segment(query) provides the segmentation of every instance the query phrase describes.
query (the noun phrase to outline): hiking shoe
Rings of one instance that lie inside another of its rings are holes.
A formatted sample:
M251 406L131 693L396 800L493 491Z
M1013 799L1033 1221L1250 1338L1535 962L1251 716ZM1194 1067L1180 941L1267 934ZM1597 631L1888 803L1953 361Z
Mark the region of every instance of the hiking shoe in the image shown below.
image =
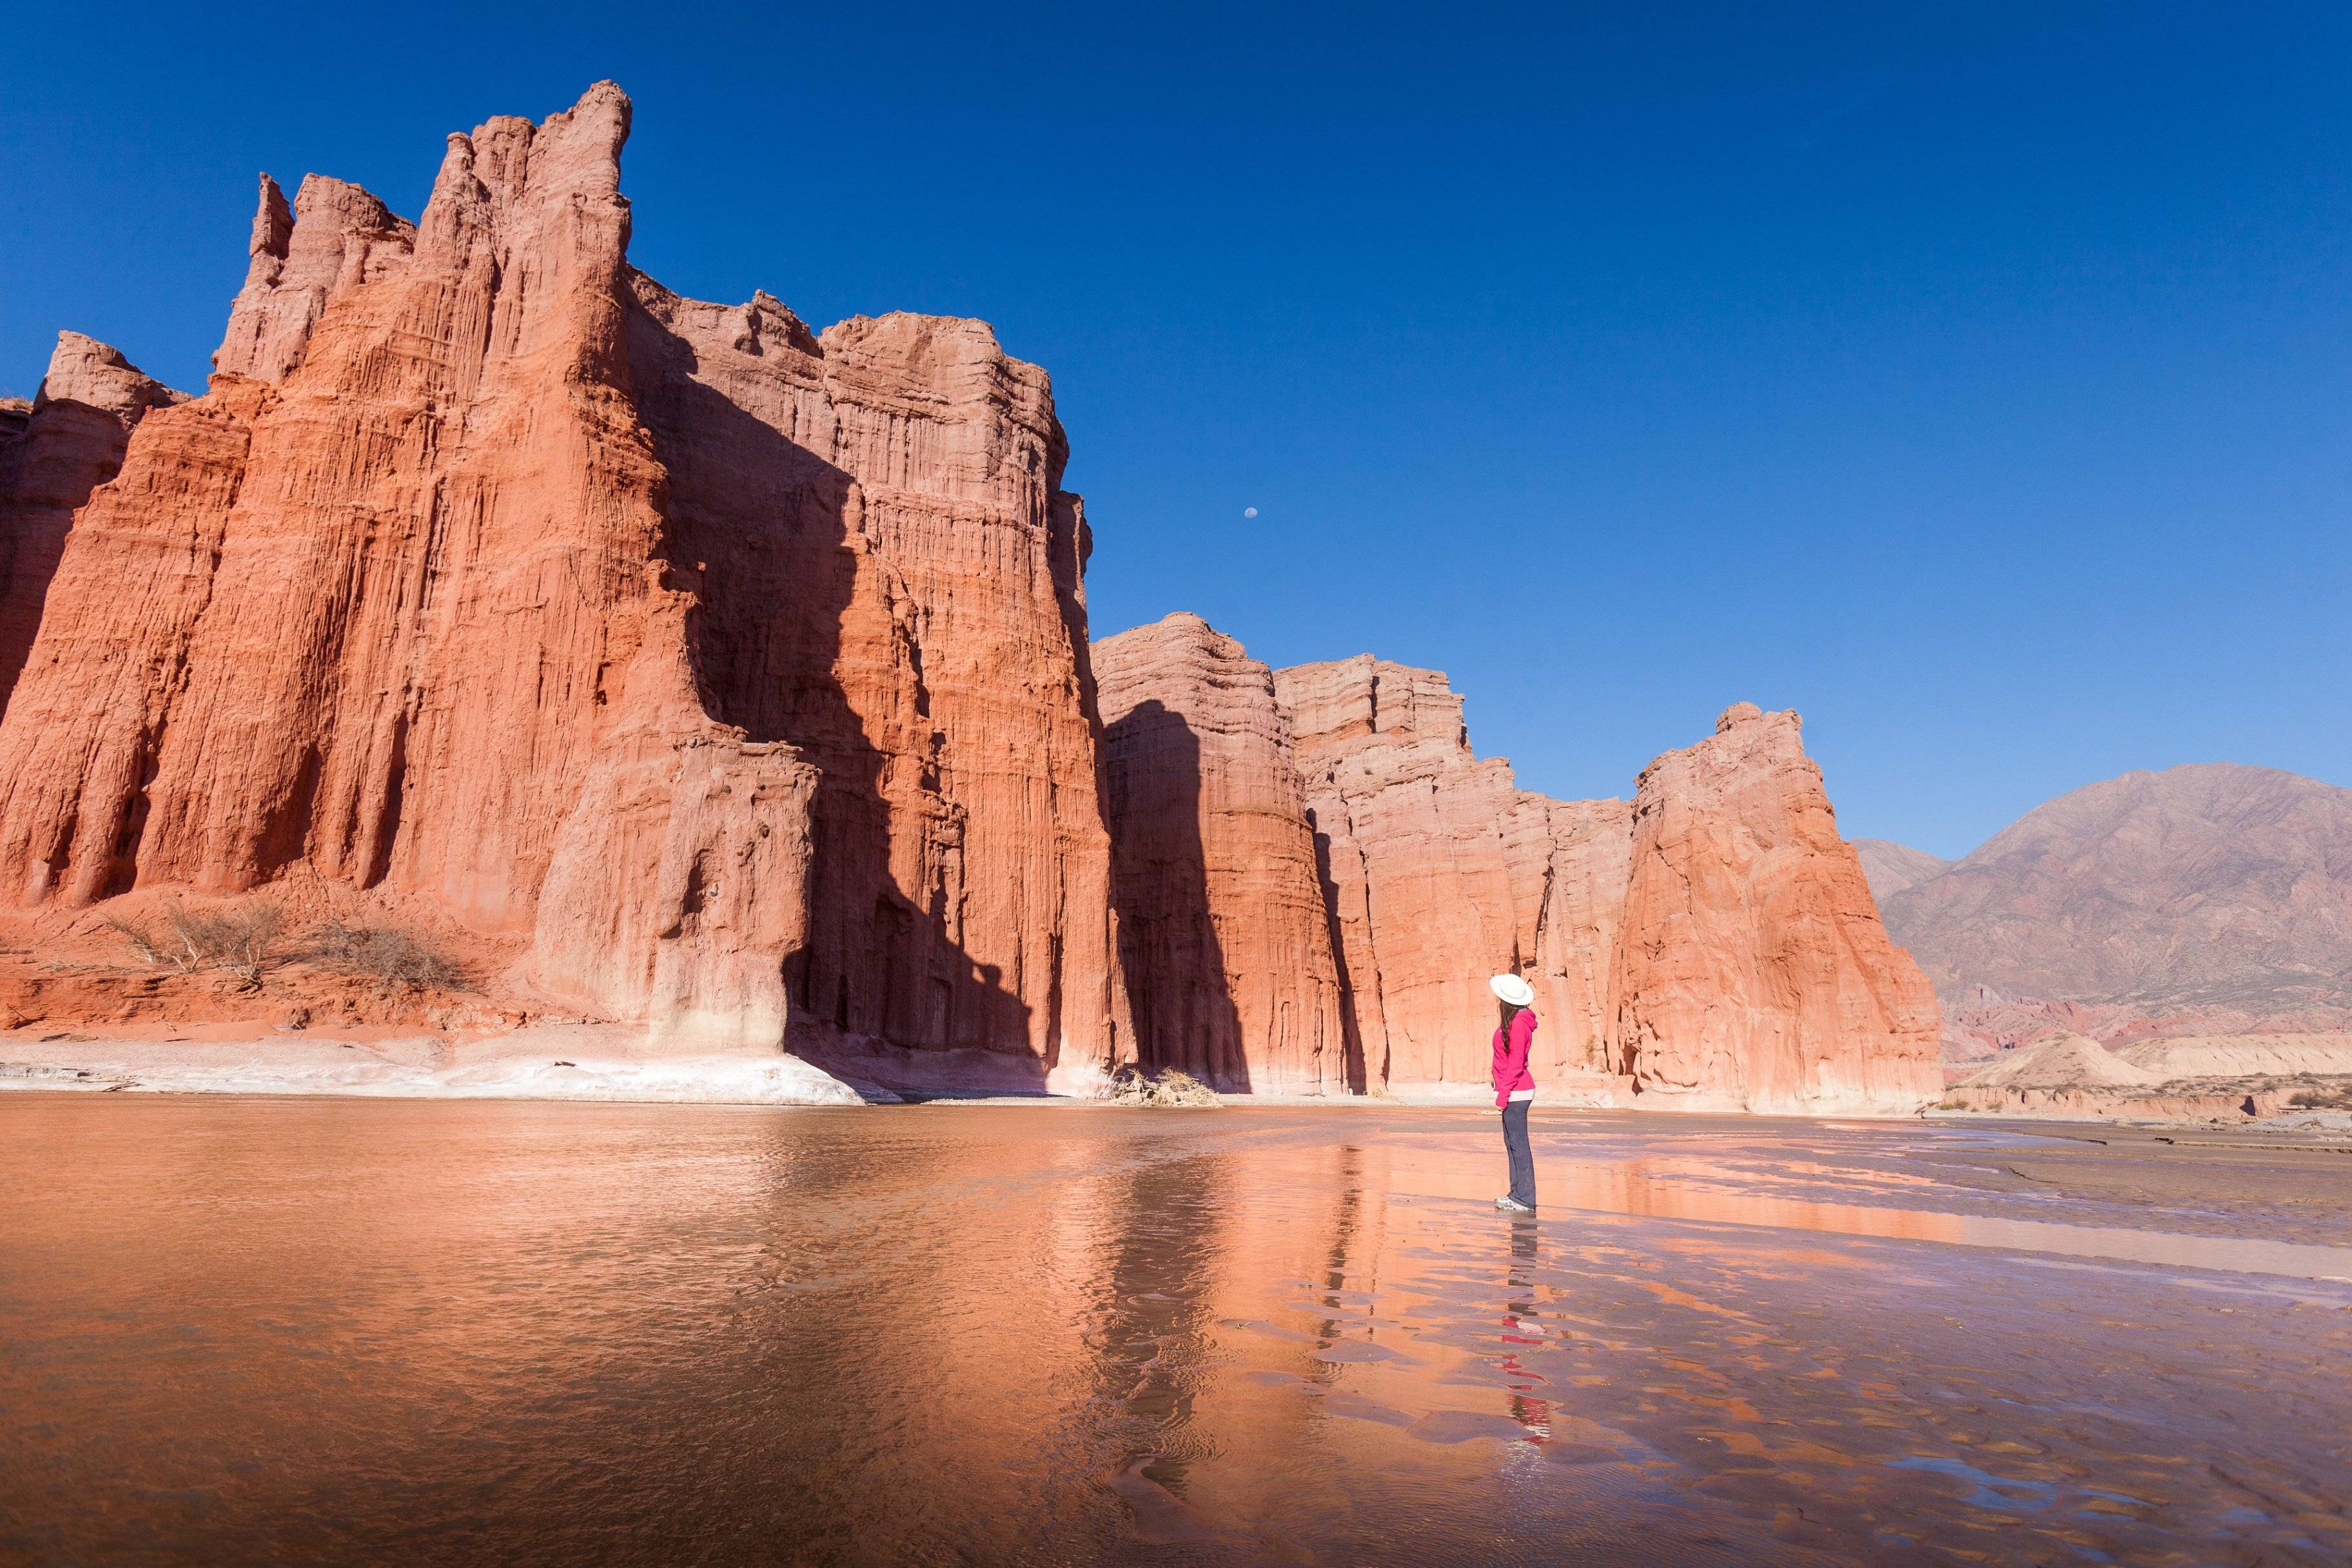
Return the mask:
M1534 1214L1535 1210L1534 1205L1521 1203L1511 1196L1506 1195L1496 1199L1495 1205L1497 1209L1507 1212L1519 1214Z

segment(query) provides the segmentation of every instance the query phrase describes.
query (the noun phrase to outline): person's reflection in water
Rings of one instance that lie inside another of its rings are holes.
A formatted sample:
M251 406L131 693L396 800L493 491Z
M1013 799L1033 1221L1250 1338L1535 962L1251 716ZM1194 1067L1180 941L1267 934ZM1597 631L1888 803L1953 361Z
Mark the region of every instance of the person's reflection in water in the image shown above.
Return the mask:
M1360 1149L1352 1143L1339 1146L1338 1173L1340 1194L1324 1273L1324 1290L1319 1300L1331 1315L1323 1319L1316 1330L1318 1347L1327 1348L1337 1341L1349 1324L1344 1319L1345 1309L1340 1293L1347 1289L1349 1261L1362 1205ZM1344 1363L1320 1362L1312 1363L1308 1378L1326 1386L1337 1385Z
M1510 1414L1528 1432L1531 1442L1546 1442L1550 1436L1550 1402L1533 1394L1546 1381L1520 1360L1523 1353L1545 1347L1549 1339L1538 1315L1535 1274L1539 1257L1539 1232L1537 1219L1521 1215L1511 1222L1510 1261L1505 1275L1506 1296L1501 1339L1507 1350L1497 1363L1511 1379Z

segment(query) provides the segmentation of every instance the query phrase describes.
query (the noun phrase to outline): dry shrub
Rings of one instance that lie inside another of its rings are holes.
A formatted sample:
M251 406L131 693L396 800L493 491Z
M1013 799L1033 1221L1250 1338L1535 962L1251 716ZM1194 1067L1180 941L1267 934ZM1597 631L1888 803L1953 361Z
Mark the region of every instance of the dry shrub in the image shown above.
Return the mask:
M226 969L248 986L258 985L264 970L279 956L284 927L283 912L276 903L268 900L207 911L191 910L176 900L165 904L159 920L143 921L110 917L103 923L122 936L146 963L187 973L208 968Z
M370 978L388 986L455 991L471 989L462 967L426 937L400 927L358 924L332 919L311 929L300 957L310 966L330 973Z
M1130 1065L1119 1068L1113 1076L1109 1101L1116 1104L1157 1107L1215 1107L1223 1104L1220 1095L1193 1077L1174 1068L1162 1069L1156 1075L1148 1075L1138 1067Z
M108 916L101 923L123 938L143 962L157 967L173 967L185 973L194 955L183 952L171 941L168 928L160 929L152 923L134 921L126 917Z

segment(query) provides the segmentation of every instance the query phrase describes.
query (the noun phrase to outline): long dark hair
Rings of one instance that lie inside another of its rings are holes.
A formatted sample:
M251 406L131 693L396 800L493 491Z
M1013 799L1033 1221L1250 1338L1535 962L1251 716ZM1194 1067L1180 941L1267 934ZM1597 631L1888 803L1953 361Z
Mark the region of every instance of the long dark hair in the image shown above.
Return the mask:
M1515 1017L1521 1012L1527 1010L1523 1005L1498 999L1499 1016L1498 1027L1503 1031L1507 1038L1508 1031Z

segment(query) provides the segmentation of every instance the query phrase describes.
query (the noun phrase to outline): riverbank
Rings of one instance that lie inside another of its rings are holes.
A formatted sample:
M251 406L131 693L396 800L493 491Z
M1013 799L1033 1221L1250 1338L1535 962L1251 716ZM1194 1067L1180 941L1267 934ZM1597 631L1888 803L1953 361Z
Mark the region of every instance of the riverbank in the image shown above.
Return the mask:
M5 1090L824 1106L909 1103L1082 1107L1104 1102L1094 1095L1051 1092L1024 1060L977 1051L931 1053L929 1064L880 1056L812 1059L782 1052L712 1051L688 1042L655 1040L637 1027L556 1022L468 1038L388 1027L259 1034L236 1025L190 1026L170 1033L108 1034L62 1028L0 1032L0 1092ZM1470 1108L1489 1099L1480 1086L1431 1086L1405 1092L1335 1096L1264 1093L1221 1095L1224 1104L1338 1108ZM1597 1075L1549 1087L1549 1106L1581 1109L1629 1108L1630 1088Z
M326 1033L280 1032L259 1037L235 1025L197 1026L164 1036L100 1036L67 1029L0 1033L0 1089L113 1092L793 1105L854 1105L891 1095L868 1086L855 1086L800 1058L779 1053L727 1052L650 1040L641 1029L560 1022L468 1038L382 1028Z
M1084 1107L1100 1102L1089 1095L1051 1092L1013 1058L975 1052L808 1058L775 1051L713 1050L690 1041L658 1040L632 1026L572 1019L478 1033L438 1033L393 1025L258 1031L250 1021L134 1025L104 1031L51 1025L0 1031L0 1091L42 1091L845 1107L913 1102ZM2029 1112L1927 1108L1916 1112L1834 1105L1795 1115L1834 1121L2034 1123L2044 1128L2096 1127L2352 1146L2352 1112L2279 1108L2261 1118L2236 1113L2220 1115L2201 1100L2169 1117L2087 1103L2055 1102ZM1671 1121L1743 1113L1658 1095L1636 1095L1629 1079L1589 1073L1547 1081L1539 1104L1548 1110L1622 1110ZM1226 1092L1224 1105L1343 1110L1484 1108L1488 1098L1482 1085L1420 1085L1356 1096Z

